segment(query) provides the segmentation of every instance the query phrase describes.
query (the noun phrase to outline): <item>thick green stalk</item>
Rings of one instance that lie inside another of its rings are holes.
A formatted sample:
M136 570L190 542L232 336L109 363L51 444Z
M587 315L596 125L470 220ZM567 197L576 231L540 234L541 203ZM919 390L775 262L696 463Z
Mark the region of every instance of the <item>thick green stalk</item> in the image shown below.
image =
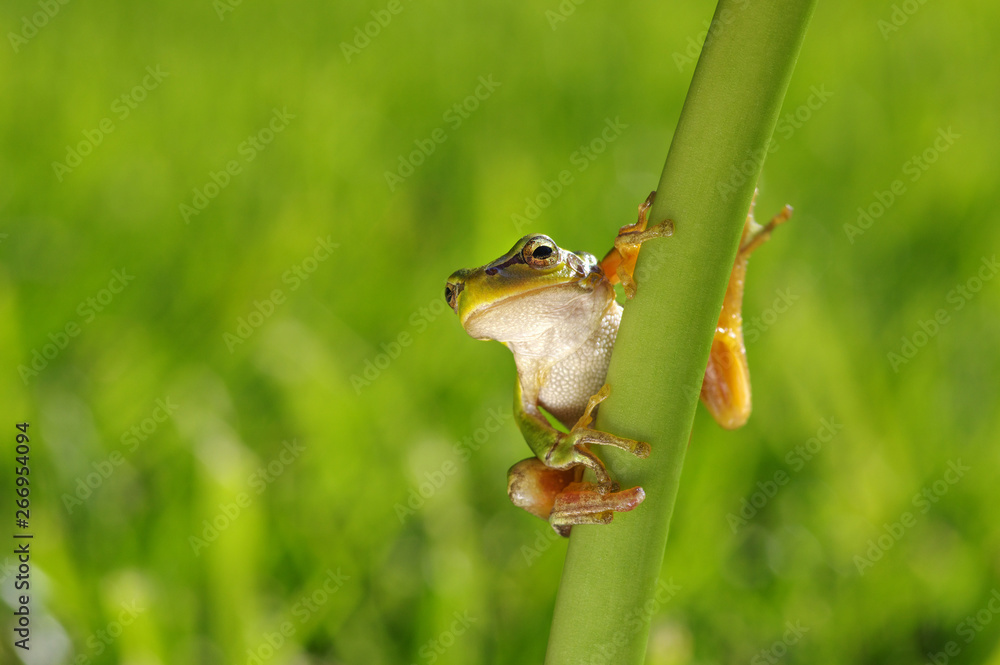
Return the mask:
M616 515L613 525L574 528L553 619L546 665L616 664L637 665L643 662L651 615L671 593L665 584L658 585L670 521L708 353L746 214L815 0L720 0L669 150L650 218L651 224L667 218L675 221L675 235L644 244L636 274L639 285L638 296L626 306L608 377L613 392L600 411L597 428L652 443L653 455L642 461L616 450L601 450L612 472L624 488L640 484L648 494L645 503L630 513ZM673 580L683 583L682 571Z

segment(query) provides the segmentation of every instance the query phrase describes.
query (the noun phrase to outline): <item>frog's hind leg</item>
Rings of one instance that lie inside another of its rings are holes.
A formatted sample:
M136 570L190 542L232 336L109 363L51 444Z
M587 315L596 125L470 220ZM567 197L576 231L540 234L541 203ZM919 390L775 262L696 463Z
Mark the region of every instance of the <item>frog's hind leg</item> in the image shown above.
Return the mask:
M508 494L513 503L540 518L548 521L556 532L567 537L573 524L606 524L612 522L613 512L624 512L632 509L644 500L644 491L638 487L618 492L601 492L595 483L581 482L584 466L578 466L566 469L554 469L546 466L536 458L528 458L514 465L508 473Z
M788 220L792 213L792 208L787 205L764 226L757 224L753 216L756 191L745 222L740 246L730 278L712 345L701 392L701 398L718 423L728 429L735 429L746 423L752 407L750 379L743 336L741 312L746 270L750 254L768 239L774 228Z
M584 468L580 466L563 469L555 469L545 466L536 456L521 461L511 467L508 473L508 494L513 504L547 521L552 511L557 495L571 484L579 481L582 477Z

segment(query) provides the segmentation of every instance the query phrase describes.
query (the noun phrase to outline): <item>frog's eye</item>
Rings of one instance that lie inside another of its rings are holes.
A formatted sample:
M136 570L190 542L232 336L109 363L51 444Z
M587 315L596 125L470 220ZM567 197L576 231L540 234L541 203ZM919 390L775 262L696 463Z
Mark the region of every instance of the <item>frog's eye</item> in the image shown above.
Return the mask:
M460 294L464 289L465 283L464 278L468 271L460 270L452 274L446 283L444 293L444 297L449 306L455 311L458 312L458 299Z
M554 244L552 240L544 236L538 236L528 241L525 245L523 249L522 255L526 264L534 268L546 268L555 264L558 260L559 256L558 247Z

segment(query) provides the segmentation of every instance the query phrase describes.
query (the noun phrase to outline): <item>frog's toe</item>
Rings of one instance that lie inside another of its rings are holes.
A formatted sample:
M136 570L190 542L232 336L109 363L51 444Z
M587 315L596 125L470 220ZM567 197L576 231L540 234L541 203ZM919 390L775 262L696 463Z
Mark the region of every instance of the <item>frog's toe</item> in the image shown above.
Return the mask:
M577 427L570 433L575 437L575 441L579 444L591 444L612 446L630 453L639 458L647 458L650 454L651 448L649 443L615 435L603 431Z
M568 536L572 525L595 524L607 524L611 522L615 512L628 512L640 504L645 498L644 490L640 487L634 487L626 490L607 492L601 492L599 487L593 483L582 482L571 484L557 495L548 521L557 533Z
M620 491L620 484L610 479L610 478L605 482L596 484L595 490L602 495L615 493Z

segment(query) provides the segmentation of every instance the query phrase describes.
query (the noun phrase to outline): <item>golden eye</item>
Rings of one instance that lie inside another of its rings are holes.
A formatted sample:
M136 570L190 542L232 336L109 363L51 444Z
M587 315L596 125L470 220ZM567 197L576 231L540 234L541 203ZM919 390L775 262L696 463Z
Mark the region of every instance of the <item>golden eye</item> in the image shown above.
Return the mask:
M537 236L525 244L522 255L526 264L533 268L540 269L550 267L558 261L559 257L558 247L547 236Z
M534 249L532 253L532 257L536 259L544 259L553 253L550 247L544 245L540 245Z

